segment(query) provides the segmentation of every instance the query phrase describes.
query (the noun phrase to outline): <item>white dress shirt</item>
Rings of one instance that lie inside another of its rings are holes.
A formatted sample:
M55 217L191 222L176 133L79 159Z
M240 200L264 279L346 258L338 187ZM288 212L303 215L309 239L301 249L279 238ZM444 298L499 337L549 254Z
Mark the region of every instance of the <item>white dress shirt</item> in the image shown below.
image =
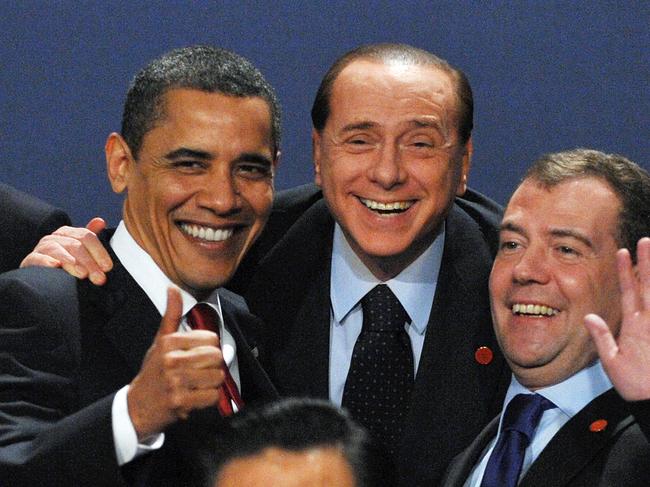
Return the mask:
M141 248L129 233L123 221L120 223L110 241L111 247L125 269L142 289L162 316L166 310L167 290L171 286L179 289L182 299L183 319L179 326L180 331L190 330L185 317L187 313L198 302L192 295L176 286L162 271L147 252ZM118 391L112 405L112 424L114 441L118 464L122 465L131 461L139 455L161 447L164 442L164 433L152 437L145 443L138 443L137 436L128 413L127 399L128 385ZM220 339L224 360L239 389L240 386L235 340L224 326L219 298L216 290L207 301L216 310L219 317Z
M594 399L603 393L612 388L612 384L605 372L600 361L596 361L593 365L587 367L560 383L552 386L534 391L553 402L557 408L547 410L543 413L530 445L526 449L520 477L524 475L555 434L575 415ZM493 439L484 451L465 484L465 487L476 487L480 486L487 464L501 429L502 414L500 420L497 436ZM529 394L533 392L520 384L513 376L505 398L502 412L517 394Z
M382 283L370 272L353 251L337 223L334 231L330 283L330 299L331 303L330 324L329 391L330 400L337 405L341 405L344 387L351 361L354 346L362 328L363 316L360 300L377 285ZM436 288L443 252L445 231L444 227L431 245L412 263L395 277L385 282L399 300L411 319L411 324L406 326L414 357L414 375L417 371Z

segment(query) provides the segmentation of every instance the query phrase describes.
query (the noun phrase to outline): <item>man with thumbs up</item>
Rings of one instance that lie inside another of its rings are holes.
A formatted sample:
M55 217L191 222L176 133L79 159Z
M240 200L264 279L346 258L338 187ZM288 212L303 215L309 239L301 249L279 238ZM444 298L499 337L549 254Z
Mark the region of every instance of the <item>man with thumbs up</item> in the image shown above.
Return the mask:
M125 194L122 223L99 236L115 262L108 284L100 288L75 279L62 270L35 268L6 273L0 280L0 477L8 485L191 485L200 468L193 454L221 417L251 401L277 397L243 333L258 325L256 319L214 291L230 277L263 227L270 211L279 139L279 107L272 89L253 65L237 55L224 50L200 46L172 51L149 64L136 76L126 97L121 132L109 135L105 148L108 176L114 191ZM198 307L210 326L193 327Z

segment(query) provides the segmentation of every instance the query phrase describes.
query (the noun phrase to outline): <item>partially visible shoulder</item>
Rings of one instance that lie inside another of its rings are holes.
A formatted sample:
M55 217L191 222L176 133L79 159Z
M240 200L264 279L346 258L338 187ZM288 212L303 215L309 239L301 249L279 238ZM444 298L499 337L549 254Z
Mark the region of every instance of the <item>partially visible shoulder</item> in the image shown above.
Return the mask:
M18 306L35 307L42 304L49 309L64 307L77 297L77 286L78 280L60 268L29 267L0 274L0 308Z
M54 349L62 342L57 337L65 337L64 343L79 344L79 321L80 311L78 295L78 280L61 269L32 267L10 271L0 275L0 339L8 350L33 352ZM76 357L78 351L76 348L70 348L67 352Z
M316 202L323 198L322 191L314 184L307 184L281 191L277 193L274 199L273 212L294 212L299 215Z
M464 195L455 199L456 207L463 211L469 217L476 222L482 235L490 247L492 254L496 253L498 246L499 228L503 214L503 207L488 197L474 190L468 188Z
M41 200L0 182L0 207L5 217L11 216L29 221L36 225L40 224L44 219L51 218L56 218L60 220L61 225L69 224L69 219L63 211Z
M456 203L469 214L472 218L485 224L497 228L500 224L503 213L503 207L488 197L470 188L469 187L463 196L456 198Z
M272 210L266 225L261 234L253 246L247 253L233 278L228 284L228 288L240 293L245 293L248 283L256 271L259 261L265 257L278 241L282 239L296 221L315 204L322 200L322 193L316 185L308 184L278 192L275 197Z
M70 225L70 219L63 211L45 202L11 187L0 183L0 272L18 268L22 260L34 247L42 237L65 225Z
M67 288L76 287L77 279L66 272L63 269L34 266L14 270L0 274L0 290L8 286L16 285L23 286L29 289L33 289L35 293L60 292Z

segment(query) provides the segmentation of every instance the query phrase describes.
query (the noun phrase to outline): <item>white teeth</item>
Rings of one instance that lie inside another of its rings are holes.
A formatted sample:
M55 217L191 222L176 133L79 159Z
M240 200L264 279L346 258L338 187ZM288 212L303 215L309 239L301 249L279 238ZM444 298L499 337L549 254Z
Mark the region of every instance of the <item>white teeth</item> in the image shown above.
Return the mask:
M373 210L392 211L403 211L407 209L413 205L413 201L400 201L388 203L382 203L377 201L361 198L360 199L364 205Z
M193 237L208 241L224 241L233 235L233 228L225 229L214 229L210 227L206 227L184 223L179 226L183 232Z
M531 304L521 304L517 303L512 306L512 312L516 314L539 315L553 316L560 312L559 310L549 307L545 305Z

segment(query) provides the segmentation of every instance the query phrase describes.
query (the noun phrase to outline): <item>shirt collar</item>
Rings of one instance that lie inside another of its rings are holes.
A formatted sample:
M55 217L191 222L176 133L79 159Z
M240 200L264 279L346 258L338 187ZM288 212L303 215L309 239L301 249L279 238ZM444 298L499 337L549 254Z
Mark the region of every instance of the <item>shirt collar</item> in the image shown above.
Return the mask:
M121 220L110 241L111 247L126 270L142 289L162 316L166 310L167 302L167 289L172 286L179 290L182 298L183 306L183 317L198 301L188 292L180 288L170 280L158 266L150 255L136 242L127 229L125 224ZM221 315L218 295L215 290L207 300L216 308L220 317Z
M595 363L581 370L572 376L557 384L534 391L552 401L570 419L594 399L606 391L612 388L612 384L605 372L600 361L598 359ZM530 394L530 390L521 385L513 375L504 403L504 410L514 396L519 393Z
M395 277L385 282L396 296L411 318L413 327L419 334L423 334L427 326L433 301L444 248L445 229L443 223L443 228L432 244L412 263ZM346 316L372 288L381 283L367 268L353 251L338 224L335 224L332 253L330 298L335 321L340 324Z

